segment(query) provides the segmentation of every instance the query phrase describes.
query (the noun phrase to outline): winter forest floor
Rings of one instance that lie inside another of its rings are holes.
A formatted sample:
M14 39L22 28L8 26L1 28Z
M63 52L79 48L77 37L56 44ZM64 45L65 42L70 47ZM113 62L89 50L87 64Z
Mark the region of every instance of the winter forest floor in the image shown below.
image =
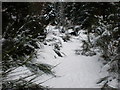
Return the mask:
M35 79L34 82L36 83L45 82L41 84L44 86L47 86L51 88L100 88L101 86L97 84L96 84L99 80L101 78L107 75L108 74L105 70L103 73L103 71L101 72L103 65L101 61L99 59L99 54L93 56L89 56L79 55L75 54L75 50L81 49L82 41L82 39L83 37L85 39L86 38L85 35L77 36L71 36L71 38L70 40L66 42L62 41L60 37L58 36L54 36L50 31L50 34L48 34L47 39L52 39L53 37L59 40L60 43L61 41L62 46L60 50L61 53L65 53L63 55L63 57L59 57L54 51L52 46L54 42L50 41L47 45L42 45L44 46L43 48L38 50L38 57L36 61L37 62L49 64L54 66L57 65L53 70L55 73L56 77L54 77L50 75L43 75ZM25 75L31 73L27 70L28 71L23 70L27 68L21 67L17 69L12 72L21 71L25 73L19 77L24 77ZM16 73L12 74L13 75ZM17 75L16 78L18 77Z
M73 51L80 47L80 40L76 38L73 38L75 39L71 39L73 40L67 43L65 41L63 44L62 50L60 51L64 52L66 56L61 58L54 59L54 61L58 62L59 60L60 64L55 68L54 69L55 73L57 74L55 75L61 76L56 78L51 79L48 81L42 84L45 85L55 88L96 88L100 87L96 84L97 80L99 80L101 76L100 77L100 72L102 64L99 62L98 61L98 57L99 57L98 55L90 57L88 55L88 57L80 55L75 55L75 51Z
M58 77L54 78L53 78L49 80L48 76L43 76L42 79L48 80L42 85L47 86L54 88L98 88L102 87L95 83L97 83L101 77L103 77L108 74L106 72L102 72L101 74L102 65L103 66L101 62L99 60L99 55L91 56L87 56L79 55L75 54L75 50L80 49L82 44L82 38L86 39L85 35L80 35L83 37L81 38L78 36L72 36L70 40L71 41L66 42L60 41L62 42L62 46L60 51L64 53L65 55L63 57L59 57L55 56L55 55L53 51L52 53L52 48L49 44L45 46L43 50L44 54L43 55L44 59L42 61L41 54L41 50L37 52L40 53L40 57L38 57L38 62L39 60L45 63L47 63L51 65L55 65L59 64L58 66L53 69L53 70ZM49 37L47 38L51 38L52 34L51 34L47 36ZM52 57L54 56L57 58ZM58 37L57 39L59 39Z

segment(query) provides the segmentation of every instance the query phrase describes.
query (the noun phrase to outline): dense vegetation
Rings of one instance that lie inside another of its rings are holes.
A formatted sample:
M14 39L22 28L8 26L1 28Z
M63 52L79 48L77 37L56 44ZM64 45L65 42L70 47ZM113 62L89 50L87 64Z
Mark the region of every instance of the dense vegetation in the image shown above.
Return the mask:
M36 86L36 89L43 88L42 86L38 86L33 84L33 87L32 87L28 85L30 82L24 81L24 79L17 80L13 81L8 81L6 78L8 73L13 70L20 66L25 66L32 69L31 71L33 74L27 77L30 77L39 73L38 69L47 74L53 74L51 70L51 66L46 64L34 64L33 65L32 60L37 57L36 54L36 49L41 48L40 46L39 48L39 43L43 42L46 36L46 32L44 30L47 25L54 19L54 13L51 13L49 16L49 12L53 10L52 9L50 6L50 3L20 3L16 2L15 4L14 2L8 3L7 2L2 4L2 20L2 38L4 38L2 42L2 55L3 77L3 90L9 90L7 89L17 90L15 89L23 90L27 89L34 90L31 88L35 88ZM43 15L47 14L48 19ZM33 83L29 84L31 85Z
M67 3L63 5L67 5L64 7L68 7L65 10L65 14L68 19L68 20L72 21L73 25L77 25L75 24L82 26L79 28L86 30L86 33L88 37L88 39L86 42L84 39L83 44L83 55L95 55L95 51L93 50L99 49L100 53L101 51L101 56L104 60L104 64L110 66L108 70L110 73L110 74L107 78L103 78L97 83L101 83L102 81L106 81L106 82L103 87L107 87L109 81L116 78L118 81L119 84L119 76L117 75L120 75L119 68L120 52L120 31L119 29L120 25L119 20L120 22L120 7L119 3L103 3L97 2L99 3Z
M62 34L66 30L70 28L72 28L75 32L79 32L74 29L75 25L79 25L81 29L85 30L88 38L88 40L83 40L83 47L82 54L88 56L97 54L96 53L96 48L100 53L101 51L101 57L104 61L104 65L108 64L111 66L108 70L111 74L106 78L101 79L98 83L100 83L104 80L106 82L103 87L107 87L107 83L111 80L115 78L119 81L118 75L120 75L119 69L120 51L120 32L119 28L120 24L120 4L118 3L108 3L110 2L102 3L98 2L94 3L90 3L66 2L62 3L58 2L54 3L44 3L40 2L38 3L3 3L2 8L3 6L2 13L2 28L3 46L2 56L3 76L3 90L10 89L16 90L24 86L29 84L31 82L27 82L23 80L9 81L4 80L4 79L9 72L17 67L25 65L26 67L33 68L34 70L34 74L38 74L36 68L38 68L42 71L47 74L53 74L51 70L53 68L49 65L45 64L33 64L32 61L36 56L36 49L41 48L38 46L38 42L42 43L44 40L46 36L47 32L45 32L45 27L49 24L58 26L63 26L63 30L61 32ZM37 88L44 88L41 86L34 86ZM13 88L14 83L16 87ZM24 82L26 84L20 84ZM22 89L26 89L26 87ZM32 65L33 67L30 66ZM12 82L17 82L15 83ZM17 85L19 84L20 86Z

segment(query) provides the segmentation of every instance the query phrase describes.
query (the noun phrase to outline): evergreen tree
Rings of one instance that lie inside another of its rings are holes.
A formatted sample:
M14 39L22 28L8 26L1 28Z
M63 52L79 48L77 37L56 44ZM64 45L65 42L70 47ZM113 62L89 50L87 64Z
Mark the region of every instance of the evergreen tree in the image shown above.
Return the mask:
M43 42L46 36L45 28L54 18L54 12L52 12L52 8L51 7L52 3L44 3L40 2L36 3L32 2L31 3L25 2L20 3L18 2L4 2L2 5L2 28L3 32L2 33L3 42L2 40L2 64L3 70L2 68L3 74L2 72L3 78L3 85L2 89L5 90L11 89L12 90L28 90L28 89L32 90L33 88L36 89L42 89L43 87L38 85L34 85L35 84L28 82L30 81L24 81L24 79L7 81L6 78L9 73L10 72L20 66L25 66L34 70L30 71L35 74L27 77L30 77L37 74L39 75L38 71L37 71L38 69L43 72L47 74L53 74L53 72L51 70L52 67L50 65L44 64L36 64L32 63L32 61L35 57L36 59L36 49L41 48L40 46L39 48L38 42ZM35 87L30 86L32 85Z
M119 68L118 63L119 65L120 55L119 50L120 36L119 23L120 19L119 17L120 7L119 3L109 2L89 2L80 3L74 2L67 2L66 5L65 11L65 15L73 24L74 25L80 25L82 30L83 29L86 30L88 39L87 41L83 41L83 49L84 55L86 51L87 52L91 51L92 48L99 48L100 52L101 51L103 59L105 60L108 65L109 62L110 66L110 67L108 71L110 71L110 78L117 74L119 74L120 75L119 71L118 73ZM110 79L108 78L105 80L107 81ZM117 75L115 78L118 79ZM112 72L113 74L112 76L111 74ZM93 36L93 40L92 38ZM91 53L90 54L91 56ZM94 53L93 54L94 56Z

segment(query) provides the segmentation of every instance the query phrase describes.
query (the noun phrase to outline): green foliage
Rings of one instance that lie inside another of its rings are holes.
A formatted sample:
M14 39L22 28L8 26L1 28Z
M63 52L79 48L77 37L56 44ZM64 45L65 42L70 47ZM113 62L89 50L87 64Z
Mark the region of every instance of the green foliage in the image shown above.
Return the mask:
M3 72L2 74L4 79L6 78L9 73L10 72L20 66L25 66L29 68L32 73L39 74L37 70L44 72L46 74L52 74L54 73L50 70L53 68L51 68L52 66L45 64L33 64L31 61L37 57L36 54L36 50L42 47L39 47L38 42L43 42L46 36L46 32L44 30L47 25L54 19L54 14L52 13L48 13L52 11L52 8L48 8L53 5L50 3L37 3L21 2L23 3L15 2L4 2L2 5L2 25L3 30L2 34L4 39L2 43L2 62ZM32 90L34 87L32 89L31 85L25 84L29 82L25 81L24 84L21 80L17 80L15 81L20 81L20 83L15 83L17 82L11 81L3 80L3 90L9 90L7 89L18 90ZM36 90L38 86L38 88L42 88L41 86L35 85ZM45 15L50 18L46 18L44 15L46 14ZM7 83L9 84L7 85L6 85ZM10 85L9 83L10 82Z
M118 69L119 68L117 63L119 63L120 58L118 57L120 54L120 48L119 50L120 42L120 32L119 28L120 14L120 7L119 3L111 2L86 2L82 3L72 2L68 2L64 5L66 5L65 12L65 16L70 20L73 25L80 25L82 30L83 29L86 30L87 34L87 36L88 40L84 41L83 42L82 49L83 47L82 54L85 55L95 55L94 51L93 50L97 48L97 50L98 48L100 53L101 51L101 57L105 60L107 64L110 63L110 69L108 70L110 73L110 74L112 78L116 73L120 75L120 73L117 71ZM78 50L77 49L76 54L80 54L80 51ZM105 78L103 81L106 79L108 79L109 78ZM114 72L113 76L111 74ZM117 75L115 78L117 79ZM117 58L117 59L115 58L116 56ZM107 81L106 83L108 83Z
M37 64L33 64L33 63L27 63L25 64L26 65L26 67L30 68L30 71L35 73L34 73L39 74L40 71L44 72L45 74L53 74L53 72L51 70L52 69L52 66L49 65L47 64L39 64L37 63ZM39 71L39 70L41 70Z
M26 81L22 80L18 82L19 81L13 80L15 81L8 81L2 84L4 88L1 89L4 90L46 90L44 89L48 90L48 89L42 86L36 84L30 83Z
M93 50L92 48L98 48L102 52L101 55L107 63L107 64L110 63L110 67L109 72L120 73L120 72L115 71L119 68L117 64L118 63L119 65L120 55L120 32L119 28L120 14L119 15L120 7L119 3L105 2L107 3L99 2L94 3L86 2L81 3L75 2L69 2L61 3L57 2L53 4L51 3L46 3L42 2L38 3L30 3L26 2L22 3L8 2L4 2L2 6L2 30L3 28L2 34L4 39L2 43L2 56L3 76L6 77L8 73L12 71L14 69L20 66L24 66L24 65L29 68L32 73L38 74L39 70L44 73L49 74L53 74L52 70L52 66L45 64L33 64L31 61L36 58L36 49L40 48L42 47L39 47L37 42L43 42L45 38L47 33L44 30L46 26L50 23L50 24L57 25L61 26L61 25L67 29L68 28L75 25L80 25L81 27L80 28L86 30L88 39L87 41L83 41L83 54L86 55L91 55L91 56L96 54ZM31 84L25 84L29 82L21 80L19 81L22 83L16 83L13 81L3 81L3 90L7 88L7 90L12 88L14 90L18 89L22 90L23 89L28 90L29 86L31 89ZM55 53L59 56L63 57L59 51L59 50L55 50ZM67 36L62 38L66 41L70 39L70 37L66 35ZM91 35L94 35L96 39L93 44L93 41L91 38ZM107 79L109 78L105 78L100 81L108 80ZM55 16L57 18L54 20ZM35 87L37 87L36 84ZM108 83L107 81L106 84Z
M115 75L117 74L119 75L120 73L118 73L118 59L114 58L117 57L120 55L120 53L118 52L120 40L120 33L115 33L120 31L118 27L120 18L118 17L119 15L119 11L118 11L120 7L118 4L118 3L95 3L95 5L92 5L92 3L87 3L89 4L85 7L89 6L88 7L90 6L90 8L92 7L92 9L90 9L90 10L91 12L92 10L92 14L90 11L90 18L88 15L87 21L87 25L85 21L85 23L83 23L83 25L88 32L89 33L88 42L87 44L89 44L93 46L88 48L88 49L93 48L99 48L99 51L100 49L102 55L100 56L108 63L106 64L110 63L109 65L110 67L108 71L109 71L110 75L110 77L118 79L119 78ZM96 41L94 38L93 43L92 41L91 43L92 39L90 39L90 34L94 35L96 39ZM102 79L103 81L107 80L106 84L108 84L109 80L109 78L104 78L104 80ZM100 13L99 14L97 13L96 15L96 12L98 12L98 9ZM96 7L97 4L101 7ZM90 19L91 17L92 15L93 21L92 19ZM85 48L86 47L83 47L83 51ZM95 19L94 16L95 16L97 18ZM88 11L89 11L89 9L87 9ZM96 20L94 22L94 19ZM92 31L93 29L93 33ZM93 26L95 27L92 27Z

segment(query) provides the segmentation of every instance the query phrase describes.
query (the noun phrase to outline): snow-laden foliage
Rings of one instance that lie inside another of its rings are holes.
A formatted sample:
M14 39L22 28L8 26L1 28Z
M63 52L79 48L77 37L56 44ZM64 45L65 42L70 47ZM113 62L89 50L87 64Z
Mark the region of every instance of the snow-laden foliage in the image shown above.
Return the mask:
M64 34L62 34L61 35L60 30L53 26L49 25L46 27L46 29L48 32L46 33L48 33L44 41L44 45L52 46L53 50L59 57L63 57L65 55L59 50L61 50L63 42L64 42L63 38ZM50 27L50 28L49 29L49 27Z
M120 82L118 76L120 74L119 70L120 50L120 32L119 28L120 14L119 15L120 8L119 3L107 2L106 3L100 2L84 2L80 3L76 2L56 2L52 3L40 2L38 3L3 3L2 16L3 14L3 30L2 34L3 34L2 38L3 38L0 42L2 41L3 49L2 54L3 62L2 60L3 68L3 76L6 77L9 72L16 70L16 68L21 66L29 68L30 75L25 77L30 77L35 75L36 76L29 81L23 81L26 79L19 80L15 85L22 87L27 83L32 81L38 76L35 74L40 74L44 73L53 75L52 66L44 63L35 63L34 61L37 57L37 52L42 55L42 54L45 56L42 58L49 58L49 56L44 54L39 51L41 50L45 48L45 52L52 52L50 53L54 58L54 59L58 58L62 58L66 55L63 49L63 43L68 45L70 45L66 43L72 42L72 39L76 40L80 40L80 49L74 49L76 55L82 55L89 56L91 57L95 55L99 54L101 58L100 58L104 65L103 72L106 68L110 75L103 77L99 80L97 84L102 84L103 88L110 87L114 87L113 82ZM8 89L8 86L11 85L9 89L11 89L16 81L8 81L5 79L3 79L3 86ZM67 48L68 52L72 49L68 49ZM39 57L44 62L44 60ZM30 83L27 88L29 88ZM116 86L115 84L115 88L117 88ZM14 88L17 89L17 87ZM67 47L70 48L72 47Z
M17 68L21 66L22 66L29 67L27 68L31 71L31 75L25 77L31 77L34 75L38 76L36 75L41 71L46 74L52 74L51 67L51 66L46 64L38 63L37 64L32 62L37 56L36 55L37 49L43 48L40 45L41 42L43 42L46 36L46 32L44 31L45 27L55 18L51 5L52 7L52 3L31 3L25 2L21 3L15 2L8 3L10 2L6 2L2 4L2 17L3 21L2 23L3 27L2 38L5 40L2 40L2 64L3 70L2 68L3 74L2 72L3 78L3 90L7 90L9 89L16 90L26 89L32 88L28 84L35 78L33 78L29 81L23 81L26 79L22 77L14 81L10 80L8 82L7 77L7 75ZM35 85L34 86L33 81L30 85L32 85L39 89L43 87ZM28 86L26 88L26 85L28 85ZM8 85L6 84L9 83Z
M119 41L120 36L119 31L119 20L120 20L119 16L118 11L120 7L119 7L118 3L95 3L95 5L92 6L92 4L90 3L86 3L86 8L85 6L84 10L86 10L85 13L89 13L89 15L85 18L84 19L82 24L82 28L86 29L87 33L88 40L85 41L84 39L83 44L83 52L86 53L91 52L91 48L93 50L99 49L99 52L101 52L101 56L105 61L107 66L108 65L109 65L108 72L109 70L109 74L108 78L103 79L106 81L103 86L103 88L108 87L109 87L109 83L113 81L112 80L116 79L119 83L118 75L120 74L118 71L119 69L118 65L120 58L119 47L120 39ZM100 9L99 11L99 7L98 7L94 6L96 5L99 5L100 7L104 7L104 9ZM96 11L101 12L99 15ZM90 7L89 10L87 7ZM91 53L88 54L91 55Z
M110 78L117 78L115 79L119 81L118 76L114 77L114 75L119 74L118 70L119 56L119 44L120 42L119 37L120 39L119 21L120 21L119 14L120 7L118 3L112 3L104 2L106 3L99 2L91 3L86 2L86 3L66 2L67 3L62 3L64 8L65 7L66 7L63 12L64 12L65 15L64 20L65 24L68 20L69 22L69 26L73 26L79 24L81 29L84 29L86 32L87 40L83 40L83 46L82 54L89 56L94 55L95 55L97 50L97 52L101 52L101 56L107 64L107 63L111 62L110 66L111 72L109 69L110 73ZM106 86L102 86L104 87L107 87L108 82L107 81ZM111 73L114 72L114 74L112 77ZM79 54L79 52L77 49L77 53ZM65 26L68 27L68 24ZM65 19L67 19L66 21L65 23ZM116 64L116 65L113 64L117 63Z

